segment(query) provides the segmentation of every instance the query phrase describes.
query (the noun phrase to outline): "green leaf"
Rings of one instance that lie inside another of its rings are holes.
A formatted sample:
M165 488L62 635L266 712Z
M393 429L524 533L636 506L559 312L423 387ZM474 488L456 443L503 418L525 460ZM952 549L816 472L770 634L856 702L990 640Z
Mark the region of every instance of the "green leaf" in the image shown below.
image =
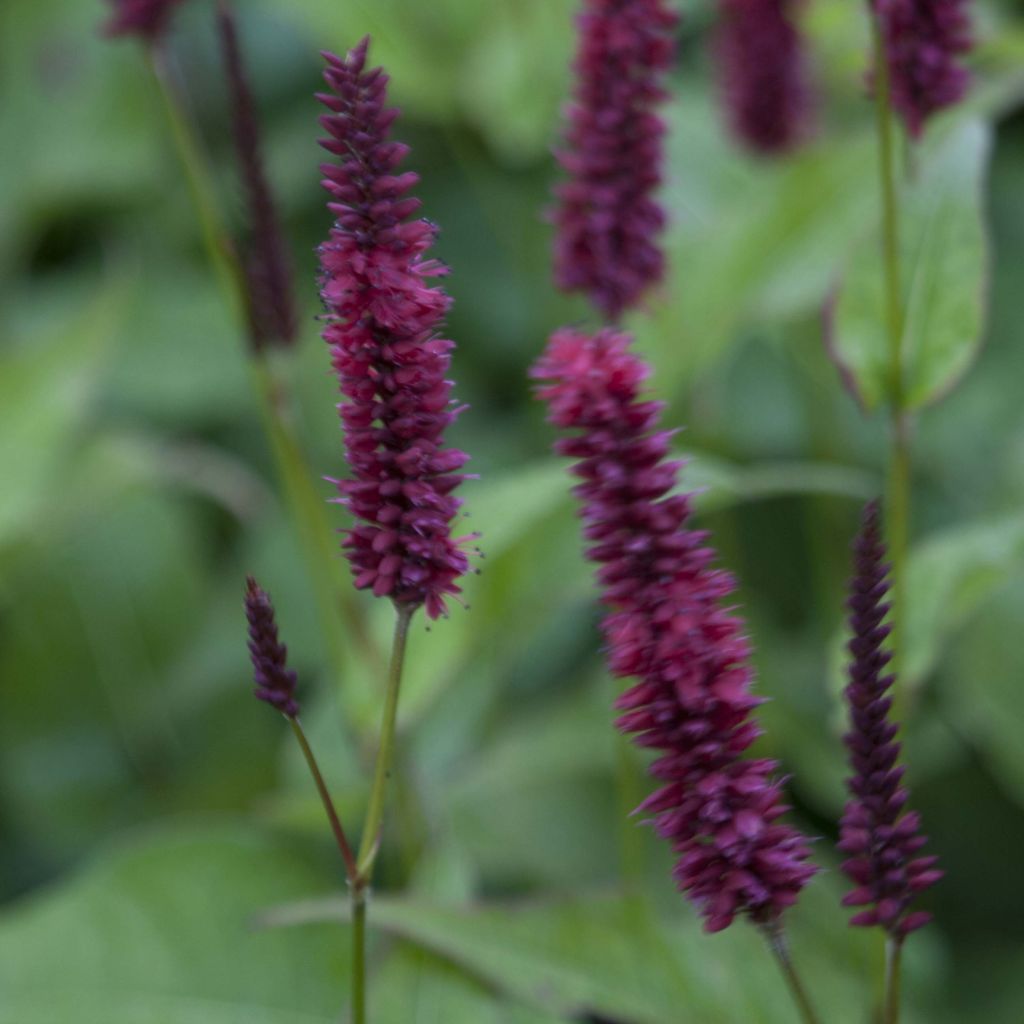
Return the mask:
M374 976L369 995L369 1004L374 1024L504 1024L564 1024L564 1019L511 1002L445 961L417 947L402 944Z
M991 148L991 129L982 122L970 119L946 135L936 149L925 153L922 173L903 190L900 208L901 262L905 319L902 346L908 407L919 408L933 402L950 389L965 372L983 339L988 273L988 247L984 219L984 190ZM852 389L868 411L877 408L887 395L889 367L885 296L879 236L874 232L855 249L846 268L832 314L830 347Z
M681 902L670 926L641 903L608 897L506 906L441 907L401 900L379 899L374 903L373 923L384 930L444 957L484 982L540 1011L577 1018L589 1014L630 1024L718 1024L791 1024L794 1015L787 992L761 936L743 922L716 936L704 935L694 914ZM829 1020L856 1020L848 1011L863 999L858 987L868 981L870 942L862 935L851 935L837 909L838 893L821 880L806 893L801 913L803 924L793 928L795 952L822 1008L842 1006L846 1012ZM275 912L276 924L289 925L344 918L346 911L341 903L324 901Z
M0 1024L233 1024L334 1024L348 988L340 966L347 961L345 934L339 927L318 927L285 934L253 931L252 918L263 906L289 892L295 895L326 887L324 879L272 840L247 828L227 826L203 832L188 830L169 831L115 849L68 882L8 912L0 921Z

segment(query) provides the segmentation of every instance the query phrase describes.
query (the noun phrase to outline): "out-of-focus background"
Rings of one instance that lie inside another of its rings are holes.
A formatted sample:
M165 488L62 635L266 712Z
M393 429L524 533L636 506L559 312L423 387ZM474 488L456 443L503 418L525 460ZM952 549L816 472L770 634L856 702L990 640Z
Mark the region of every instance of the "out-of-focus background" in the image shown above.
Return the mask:
M381 692L375 673L353 652L343 680L332 673L301 549L287 516L260 423L241 339L210 271L156 88L139 45L98 37L105 8L94 0L5 0L0 15L0 1014L2 1024L311 1024L339 1019L347 986L340 874L316 800L282 720L251 698L241 599L246 571L271 590L302 684L307 722L347 821L360 817ZM330 226L317 176L319 48L343 50L371 32L374 61L387 65L428 216L442 226L438 252L451 265L457 394L470 405L454 432L481 478L464 486L469 529L481 529L484 573L468 585L469 610L413 633L395 794L372 916L374 1022L786 1022L794 1017L759 939L743 924L710 938L671 886L669 852L643 829L627 825L610 708L614 687L601 671L595 604L561 467L525 375L552 328L589 315L549 285L551 150L569 80L572 0L246 0L236 4L296 268L304 331L278 368L295 386L301 438L318 478L344 472L328 359L317 332L314 248ZM862 4L811 0L804 11L821 97L816 140L798 155L770 164L744 157L723 132L715 97L711 2L694 0L686 6L670 110L670 279L633 326L691 463L686 481L704 488L700 517L740 580L766 704L764 748L786 764L796 813L827 869L789 917L796 950L829 1023L864 1022L879 946L846 928L833 838L843 802L839 654L848 546L863 501L884 487L885 424L847 396L822 344L822 310L849 253L875 220L876 186ZM962 351L915 436L908 780L948 876L926 900L938 919L907 946L908 1022L1019 1022L1024 1014L1024 616L1024 18L1014 0L976 2L978 85L968 106L936 129L972 117L995 131L983 197L991 244L988 326L979 352ZM188 0L175 20L171 46L232 218L241 214L209 2ZM621 861L637 836L649 902L623 893ZM386 644L389 608L364 600L377 643Z

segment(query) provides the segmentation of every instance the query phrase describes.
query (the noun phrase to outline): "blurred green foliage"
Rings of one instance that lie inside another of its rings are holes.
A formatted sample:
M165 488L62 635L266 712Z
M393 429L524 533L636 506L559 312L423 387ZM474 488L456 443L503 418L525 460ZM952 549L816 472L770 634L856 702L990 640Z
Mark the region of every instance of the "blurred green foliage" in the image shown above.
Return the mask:
M244 349L210 272L151 79L137 46L98 38L102 4L84 0L7 0L0 11L0 891L0 1024L308 1024L336 1020L346 992L346 929L338 925L340 876L313 791L278 719L250 698L240 594L246 570L272 590L303 684L309 726L346 819L361 811L379 702L379 679L355 657L341 688L330 676L299 543L287 519L249 386ZM551 328L587 315L550 288L545 208L554 169L549 154L568 81L573 0L247 0L238 7L306 309L304 338L282 367L297 393L302 437L318 476L342 472L333 382L317 331L313 249L329 227L316 174L318 48L344 49L371 31L375 59L389 67L428 215L443 226L439 253L450 265L458 394L471 405L455 431L481 479L465 486L466 507L487 556L462 612L412 636L399 770L374 921L373 998L376 1022L550 1024L575 1018L636 1023L792 1020L785 992L757 938L741 926L709 939L671 886L669 851L641 832L650 901L622 892L619 862L625 820L593 599L566 485L525 376ZM825 353L821 310L849 267L832 322L832 340L862 384L872 374L876 187L870 108L862 96L866 38L858 3L812 0L806 13L824 93L818 140L791 160L768 166L740 155L723 135L715 107L708 1L689 3L670 117L671 278L634 327L692 461L686 483L704 488L700 516L740 580L765 695L766 746L792 771L792 799L826 866L843 797L838 655L847 549L861 501L883 487L883 419L862 414ZM909 673L916 697L906 733L910 783L948 874L930 900L938 921L908 946L909 1021L1018 1023L1024 1014L1024 643L1024 414L1024 306L1024 18L1012 0L978 2L978 84L969 107L936 125L950 173L921 177L916 287L946 304L910 324L924 410L915 442L915 516ZM831 1023L864 1023L878 948L845 926L836 871L823 874L791 917L796 950ZM172 44L232 218L241 214L207 1L184 4ZM976 351L980 274L987 268L985 345ZM385 644L390 610L366 600L374 635Z

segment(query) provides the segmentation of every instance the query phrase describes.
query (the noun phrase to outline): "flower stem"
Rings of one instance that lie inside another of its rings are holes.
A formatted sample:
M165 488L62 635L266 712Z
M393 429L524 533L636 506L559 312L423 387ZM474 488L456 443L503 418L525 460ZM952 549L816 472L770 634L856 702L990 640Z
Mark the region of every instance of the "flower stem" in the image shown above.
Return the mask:
M289 717L288 719L301 749L330 823L337 844L346 868L346 872L350 885L354 885L358 876L356 861L352 850L310 744L301 723L297 717Z
M777 921L763 927L764 932L773 955L778 964L798 1010L802 1024L821 1024L793 962L785 936L780 924Z
M359 873L366 881L370 880L379 845L379 835L382 823L385 795L393 757L398 705L409 625L416 607L396 603L396 620L379 745L375 765L373 783L362 834L358 860Z
M365 886L361 884L351 889L352 945L351 1014L351 1024L365 1024L366 1016L366 959L365 955L366 923L366 893Z
M247 322L248 291L245 276L235 248L224 225L217 196L208 167L170 63L166 49L161 44L153 44L147 51L150 65L160 91L175 147L182 165L198 216L205 246L223 292L237 318L243 323Z
M900 1015L901 989L901 964L902 940L889 938L886 947L886 963L884 1009L883 1024L898 1024Z
M870 9L875 55L875 107L878 142L880 186L882 199L882 247L889 371L889 402L891 419L887 511L890 556L892 561L893 605L891 619L892 669L898 681L902 679L905 665L906 582L911 508L910 467L910 420L906 405L903 354L904 313L900 256L900 234L894 124L891 100L891 83L885 42L879 18L872 5Z

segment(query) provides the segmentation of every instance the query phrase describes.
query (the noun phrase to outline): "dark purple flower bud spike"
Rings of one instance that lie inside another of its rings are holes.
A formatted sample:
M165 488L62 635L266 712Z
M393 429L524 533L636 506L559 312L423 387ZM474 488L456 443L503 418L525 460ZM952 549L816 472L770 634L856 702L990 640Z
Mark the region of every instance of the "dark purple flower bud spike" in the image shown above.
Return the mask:
M134 35L150 43L156 42L166 31L172 11L183 0L108 0L113 9L110 17L103 27L105 34L112 36Z
M324 187L332 196L329 208L337 218L328 240L320 247L321 293L326 310L325 340L330 347L343 398L340 410L352 479L337 481L341 499L358 521L344 541L357 586L412 609L422 605L431 619L444 614L446 599L461 592L457 581L470 569L465 547L471 537L452 537L452 526L462 502L453 493L465 477L466 453L444 446L443 433L458 415L448 374L453 343L439 335L451 300L440 287L428 285L426 280L447 274L447 267L426 255L438 231L431 222L415 217L421 202L407 193L419 181L416 173L398 171L409 147L390 138L390 128L400 112L386 106L387 77L381 68L366 70L367 37L343 59L325 52L325 78L330 91L318 97L330 112L320 119L329 136L320 142L338 161L322 165Z
M721 22L718 37L722 90L730 126L737 139L754 152L776 156L790 150L805 138L811 126L812 101L804 43L795 20L800 0L721 0Z
M297 680L295 672L288 669L286 663L287 647L279 641L274 608L268 595L257 583L251 575L247 579L245 607L249 633L248 645L254 672L255 696L274 707L292 720L298 716L299 708L295 695Z
M565 143L557 157L568 178L556 188L555 280L562 290L584 292L610 321L616 322L624 310L637 304L647 290L662 279L665 259L656 239L666 223L664 212L652 196L662 178L664 123L655 111L667 95L661 83L673 59L677 15L661 0L585 0L578 19L579 41L574 67L576 86L568 111Z
M856 886L842 901L846 907L865 907L850 919L854 926L880 926L898 941L930 920L929 914L912 909L915 896L942 878L935 856L917 856L928 840L921 832L919 815L905 811L909 793L902 783L904 769L896 764L899 756L898 726L890 721L892 675L885 672L891 655L883 648L890 629L884 622L890 607L886 600L889 587L878 502L868 505L854 548L855 573L848 602L851 626L849 684L845 691L852 727L845 737L853 773L847 782L851 795L841 823L839 849L848 857L842 869Z
M217 13L218 29L230 100L236 152L244 188L248 217L248 238L242 248L250 327L250 338L255 349L259 350L270 344L286 346L295 341L299 330L293 298L290 261L272 192L265 173L257 112L241 51L235 17L229 0L219 0Z
M751 692L750 645L741 619L722 603L735 591L732 576L714 566L707 534L689 527L692 496L675 493L681 463L670 456L670 432L659 428L662 405L642 395L649 368L630 351L630 336L609 328L592 335L566 328L555 333L533 372L554 425L573 434L556 442L556 451L578 460L573 468L590 559L598 564L597 577L608 613L603 623L609 668L617 677L640 679L618 699L620 730L634 734L635 744L661 752L649 771L663 785L640 806L679 855L674 877L703 914L707 931L720 931L742 914L771 929L814 874L805 837L780 820L786 811L776 761L743 756L761 732L750 712L763 701Z
M966 93L971 78L960 60L971 49L972 41L967 0L873 0L886 55L892 106L900 114L912 136L919 137L928 119L935 113L960 101Z

